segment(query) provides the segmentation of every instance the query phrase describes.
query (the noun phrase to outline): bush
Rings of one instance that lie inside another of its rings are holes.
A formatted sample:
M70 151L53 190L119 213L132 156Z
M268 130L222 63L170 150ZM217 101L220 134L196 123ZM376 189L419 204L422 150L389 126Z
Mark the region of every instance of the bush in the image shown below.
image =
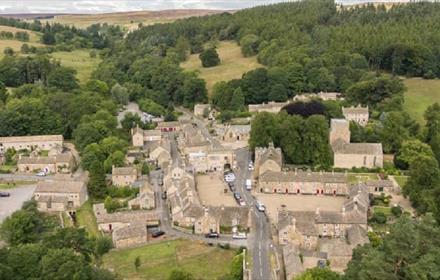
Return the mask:
M382 212L374 212L372 217L370 218L370 222L372 223L381 224L385 224L387 222L387 218L385 214Z
M401 216L403 212L402 213L402 208L399 206L394 206L391 208L391 212L395 217L399 217Z
M217 65L220 64L220 59L218 55L218 54L214 48L210 48L208 49L203 51L199 56L200 59L203 67L207 68L208 67L212 67Z
M124 206L117 200L116 200L109 196L107 196L104 202L104 206L108 213L110 213L114 212L118 209L122 208Z
M139 189L135 188L127 187L119 187L111 186L113 187L109 187L107 192L108 196L112 197L113 198L125 198L133 196L133 197L137 195L139 193Z

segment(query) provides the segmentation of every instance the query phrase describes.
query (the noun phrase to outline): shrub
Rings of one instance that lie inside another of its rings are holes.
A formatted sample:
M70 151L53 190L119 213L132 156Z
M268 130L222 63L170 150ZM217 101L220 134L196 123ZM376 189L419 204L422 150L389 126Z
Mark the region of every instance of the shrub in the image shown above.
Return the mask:
M203 51L199 56L200 59L203 67L207 68L208 67L212 67L217 65L220 64L220 59L217 52L214 48L210 48L208 49Z
M391 213L396 217L400 217L402 214L402 208L399 206L393 206L391 209Z
M370 222L372 223L381 224L385 224L387 222L387 218L386 215L382 212L374 212L373 216L370 218Z

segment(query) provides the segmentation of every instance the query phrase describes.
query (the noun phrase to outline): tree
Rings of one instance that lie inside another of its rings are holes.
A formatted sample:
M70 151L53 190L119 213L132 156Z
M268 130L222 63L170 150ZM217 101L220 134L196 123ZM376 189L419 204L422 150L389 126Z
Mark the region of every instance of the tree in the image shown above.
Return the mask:
M149 175L150 173L150 168L148 163L147 162L143 162L142 164L141 171L142 175Z
M46 255L42 257L41 261L41 265L42 269L41 275L43 279L58 279L62 280L77 279L87 279L88 275L90 272L89 267L86 262L83 256L75 254L75 253L72 249L50 249Z
M85 84L84 89L91 92L95 92L102 95L108 95L109 91L109 88L106 82L98 80L92 79Z
M3 51L4 55L9 56L13 56L15 52L14 51L12 48L8 47L5 47Z
M214 48L210 48L205 50L199 55L200 61L201 59L202 66L206 68L216 66L220 64L220 60L219 56L217 52Z
M308 269L303 273L299 276L295 277L294 280L338 280L340 279L340 275L338 273L334 272L328 268L323 268L315 267L317 268Z
M118 103L124 105L128 104L129 98L128 90L124 87L117 83L111 89L111 95L113 99L114 100Z
M286 87L282 84L280 84L278 83L271 86L268 98L271 101L281 102L285 102L287 100L288 96L288 91Z
M190 273L183 270L177 269L173 269L175 270L172 270L168 278L168 280L195 280L194 276Z
M89 172L90 172L90 178L88 184L88 191L91 196L97 198L103 199L107 193L104 170L102 162L95 160L91 165Z
M108 213L112 213L116 211L118 209L122 207L121 203L117 200L112 198L113 197L108 196L105 198L104 205L104 206Z
M241 50L243 55L246 57L252 56L258 54L259 38L257 35L251 34L247 34L249 35L244 36L240 41Z
M188 108L192 107L197 103L207 103L207 94L206 83L204 79L198 78L194 73L190 73L186 74L182 88L183 98L183 105Z
M419 156L423 156L434 157L431 147L427 144L424 143L419 140L408 140L403 142L399 151L395 159L396 163L400 168L407 169Z
M275 115L267 112L262 112L264 113L257 114L251 123L251 129L249 143L251 149L255 149L255 147L267 147L270 142L271 144L275 132L274 127L275 119Z
M69 91L78 88L78 82L75 76L76 74L76 70L66 67L58 67L58 68L50 73L47 78L47 83L49 87L54 87L65 91Z
M177 39L177 40L175 48L176 53L178 57L179 61L185 61L189 52L190 46L190 45L188 41L185 37L181 36Z
M29 45L25 43L25 44L22 45L20 51L22 52L20 53L26 54L30 52L30 50Z
M433 212L437 212L438 210L436 202L439 198L440 184L440 171L438 163L434 157L425 155L418 155L411 163L409 167L409 178L403 189L404 194L409 196L412 204L416 209L420 213Z
M141 264L141 261L139 256L138 255L135 259L134 264L136 271L138 270Z
M0 103L1 101L4 105L5 104L8 97L8 92L4 84L0 81Z
M234 90L230 103L229 108L234 111L244 111L245 107L245 98L243 92L239 86L238 88Z
M403 141L408 140L410 136L410 132L405 126L406 121L408 116L405 115L400 112L390 112L385 115L385 119L383 121L383 128L381 132L381 137L384 148L384 152L389 153L397 152L400 148Z

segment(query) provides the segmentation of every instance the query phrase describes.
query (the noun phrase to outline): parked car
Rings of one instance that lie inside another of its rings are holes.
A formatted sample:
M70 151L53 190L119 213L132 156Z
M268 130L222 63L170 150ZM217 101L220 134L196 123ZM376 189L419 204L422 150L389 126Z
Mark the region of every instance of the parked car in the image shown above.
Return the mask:
M242 197L241 196L240 193L236 192L234 192L234 195L233 193L235 199L238 200Z
M161 230L154 230L156 231L152 232L152 237L155 238L159 237L165 234L165 232Z
M246 206L246 203L244 199L242 198L241 197L238 201L239 205L242 206Z
M251 179L247 179L245 183L246 190L251 191L252 189L252 183Z
M164 191L161 196L163 200L167 199L167 193L168 192Z
M6 192L0 192L0 197L10 197L10 193Z
M41 177L47 176L45 175L47 174L43 171L39 172L35 175Z
M246 239L247 237L245 232L236 232L238 233L234 233L232 237L234 239Z
M218 238L220 237L218 233L216 232L212 232L208 233L204 236L207 238Z
M260 202L257 201L255 204L257 210L261 212L265 212L266 208L265 209L265 205Z

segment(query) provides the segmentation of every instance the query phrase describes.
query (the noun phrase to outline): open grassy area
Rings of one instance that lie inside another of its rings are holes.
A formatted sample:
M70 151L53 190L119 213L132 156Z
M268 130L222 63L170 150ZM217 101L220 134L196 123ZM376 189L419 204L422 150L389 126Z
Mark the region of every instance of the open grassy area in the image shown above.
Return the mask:
M215 279L229 272L232 259L235 251L222 249L206 245L200 242L185 240L175 240L171 241L158 243L136 248L112 251L103 257L103 266L116 272L121 278L128 279L167 279L171 271L176 268L183 269L193 274L196 279ZM134 265L136 257L140 258L141 264L137 272Z
M409 177L407 176L394 176L394 178L401 188L402 187L406 184L406 183Z
M24 31L28 33L30 38L29 37L29 42L25 42L19 41L15 39L0 39L0 59L4 56L3 52L5 48L9 47L13 49L15 52L19 52L23 44L26 43L30 46L40 47L45 45L40 43L39 44L41 35L40 33L18 28L0 25L0 31L5 31L14 33L18 31Z
M421 124L425 123L423 115L428 106L436 102L440 102L440 80L426 80L418 78L404 80L404 83L407 88L405 95L405 99L404 108L415 120Z
M29 42L32 43L36 43L40 42L40 38L42 35L41 33L19 28L7 26L0 25L0 31L12 32L15 36L15 33L19 31L26 32L29 34Z
M375 206L373 209L374 212L376 213L381 212L387 216L387 217L392 215L391 211L391 207Z
M348 179L349 183L360 183L371 180L378 180L377 174L375 173L348 173Z
M140 11L120 12L112 13L90 14L84 14L60 15L56 16L52 19L46 20L50 23L59 23L63 24L74 25L77 27L84 28L97 23L105 23L123 26L128 30L135 30L140 22L144 25L149 25L157 23L164 23L171 22L178 19L193 16L200 16L218 13L223 11L197 9L180 9L178 10L148 11Z
M206 80L208 90L210 93L214 84L220 81L229 81L229 80L241 78L243 74L251 70L262 66L257 61L256 56L246 58L242 55L240 47L235 42L229 41L223 41L218 44L217 51L221 61L219 66L207 68L202 67L198 54L191 55L187 60L180 65L187 70L195 70L200 72L200 77Z
M82 49L78 50L75 50L71 52L55 52L50 55L55 58L60 60L62 65L65 66L74 68L77 72L77 77L81 84L85 82L90 78L91 74L100 62L101 60L99 57L93 58L90 57L90 49Z
M77 222L78 226L83 227L85 227L91 236L100 236L100 233L97 226L96 219L93 212L92 204L90 200L89 200L81 206L82 207L78 209L77 214Z

